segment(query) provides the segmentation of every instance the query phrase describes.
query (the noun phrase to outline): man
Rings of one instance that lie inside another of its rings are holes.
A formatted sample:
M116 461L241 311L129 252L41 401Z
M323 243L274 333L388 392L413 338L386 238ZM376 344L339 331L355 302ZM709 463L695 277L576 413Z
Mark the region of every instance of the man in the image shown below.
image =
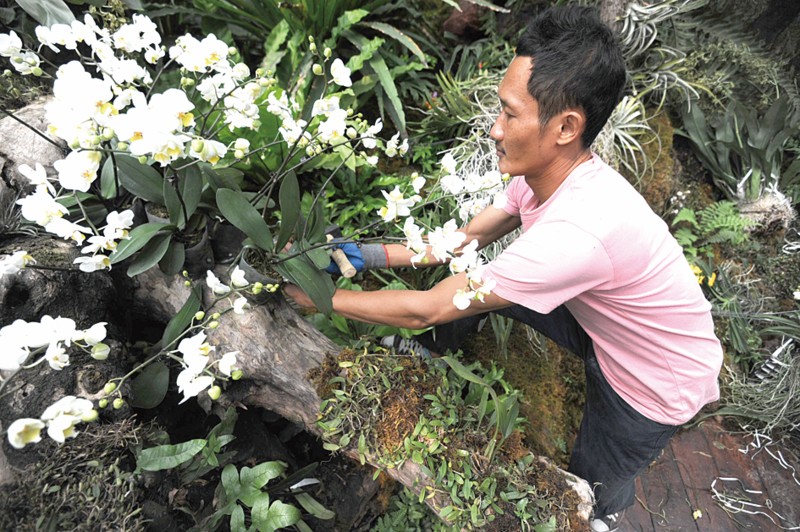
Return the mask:
M487 266L483 279L497 282L490 295L460 311L452 303L454 293L468 284L464 274L451 276L428 291L391 291L361 292L336 290L332 305L337 314L361 321L419 329L492 311L504 313L536 328L584 359L587 382L584 415L568 469L594 485L596 500L592 530L613 530L622 510L634 503L634 479L658 454L678 428L719 395L717 378L722 359L721 345L714 334L710 308L680 248L663 222L628 182L590 151L590 146L622 95L626 77L623 59L612 33L591 8L572 6L547 10L533 21L518 43L516 53L499 88L501 112L490 132L497 145L500 171L515 176L507 191L508 203L503 209L488 207L463 228L466 244L477 238L481 248L522 225L523 233ZM413 252L398 244L379 247L363 246L369 264L408 266ZM302 305L314 306L298 287L288 286L285 293Z

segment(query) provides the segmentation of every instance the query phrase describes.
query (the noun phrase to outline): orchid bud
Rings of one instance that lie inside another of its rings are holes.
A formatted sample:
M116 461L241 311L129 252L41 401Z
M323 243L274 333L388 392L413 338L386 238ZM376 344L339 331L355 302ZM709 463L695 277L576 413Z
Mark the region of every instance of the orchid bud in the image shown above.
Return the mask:
M108 400L104 398L99 400L98 403L99 408L106 408L108 404Z
M207 392L212 401L216 401L221 395L221 391L222 391L220 387L215 385L215 386L211 387Z
M228 48L228 54L231 55L236 55L238 54L238 50L234 47L232 46Z
M108 141L106 140L111 140L114 136L114 131L113 129L108 127L104 127L101 134L102 139Z
M211 329L215 329L219 326L219 322L217 321L210 321L207 326Z
M110 347L101 342L96 344L92 347L91 356L94 360L102 361L107 359L110 352Z
M212 314L211 318L214 320L218 320L220 318L221 314L218 312L216 312Z
M242 371L237 369L238 370L234 370L231 374L231 379L235 381L239 380L243 376L243 372Z
M125 401L121 398L116 398L113 402L112 404L113 408L117 410L121 408L125 405Z
M315 75L319 76L323 74L324 71L322 65L315 63L312 67L312 71Z
M87 423L95 421L99 418L99 414L97 410L93 409L89 411L82 414L81 419L83 422L87 422Z
M194 316L195 320L199 321L204 319L205 315L205 312L203 311L198 311Z
M312 42L309 47L309 48L312 53L316 53L317 49L316 43Z
M241 150L235 150L234 153L234 157L237 159L241 159L245 157L245 152Z
M184 286L189 287L191 287L192 284L191 281L187 280L185 281L184 282Z
M137 158L137 159L140 164L145 165L147 162L147 156L143 155Z
M110 394L114 392L117 388L117 387L116 383L112 382L107 382L103 390L105 394Z
M352 108L348 108L350 109L347 109L347 115L348 117L352 117L354 113L353 109Z
M117 149L122 150L126 150L129 148L129 144L125 142L118 142L117 145Z
M326 59L331 57L332 53L332 51L330 47L326 47L323 52L324 56Z
M346 131L346 135L351 139L354 139L358 134L354 127L348 127Z
M31 74L37 77L41 76L43 73L42 69L40 67L36 66L31 69Z
M194 139L191 143L191 149L197 153L201 153L204 147L204 140L202 139Z

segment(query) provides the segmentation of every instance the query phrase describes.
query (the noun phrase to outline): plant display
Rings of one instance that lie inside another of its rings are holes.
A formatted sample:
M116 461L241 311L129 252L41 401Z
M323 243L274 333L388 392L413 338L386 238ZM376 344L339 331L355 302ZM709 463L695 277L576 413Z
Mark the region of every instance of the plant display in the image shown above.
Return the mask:
M450 504L439 512L454 529L483 526L492 523L525 530L557 530L566 526L568 517L547 503L546 466L534 459L519 443L518 393L510 388L497 368L484 370L475 363L465 367L454 357L445 357L424 363L415 357L391 356L365 344L359 351L345 350L335 359L330 358L313 379L323 400L319 425L323 429L328 448L334 451L354 444L363 463L366 454L377 455L384 466L390 468L410 459L430 474L433 483L423 488L418 500L432 499L435 507L438 493L448 493ZM401 516L387 516L378 530L399 526Z

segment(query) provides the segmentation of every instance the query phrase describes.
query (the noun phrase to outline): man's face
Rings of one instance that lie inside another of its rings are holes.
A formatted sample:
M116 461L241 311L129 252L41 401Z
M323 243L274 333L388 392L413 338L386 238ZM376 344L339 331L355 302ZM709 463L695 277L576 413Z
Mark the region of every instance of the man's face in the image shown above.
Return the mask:
M533 62L530 57L517 56L512 61L498 89L498 93L501 104L501 112L491 130L490 135L496 142L500 171L514 176L521 175L528 177L536 177L547 164L553 154L546 141L547 129L540 127L538 103L528 92L527 85Z

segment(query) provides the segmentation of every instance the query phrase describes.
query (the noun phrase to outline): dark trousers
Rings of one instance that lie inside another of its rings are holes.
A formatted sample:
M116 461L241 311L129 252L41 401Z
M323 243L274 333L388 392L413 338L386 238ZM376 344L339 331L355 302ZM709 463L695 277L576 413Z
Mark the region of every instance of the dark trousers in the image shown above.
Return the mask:
M566 307L562 306L547 314L541 314L516 304L497 313L528 325L578 356L584 361L586 378L586 401L581 425L572 452L568 470L586 480L595 489L595 515L599 517L618 512L632 505L634 501L636 478L658 455L679 427L659 423L647 418L628 405L610 386L600 370L591 340ZM417 339L434 351L456 350L466 333L474 329L484 316L474 316L443 325Z

